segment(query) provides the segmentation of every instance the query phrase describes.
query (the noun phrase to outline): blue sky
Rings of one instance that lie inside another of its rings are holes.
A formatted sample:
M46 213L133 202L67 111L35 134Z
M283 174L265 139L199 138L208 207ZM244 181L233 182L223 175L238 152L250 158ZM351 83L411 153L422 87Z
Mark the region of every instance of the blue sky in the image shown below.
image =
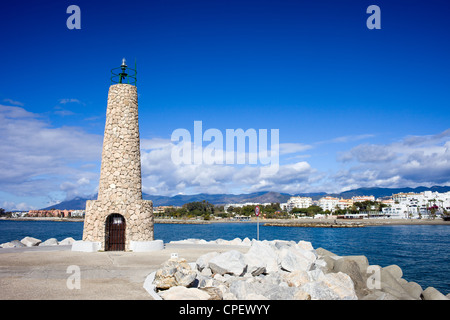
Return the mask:
M111 69L119 65L124 56L131 65L137 59L142 159L143 189L145 193L171 195L179 193L240 193L268 190L291 193L326 191L335 192L360 187L412 187L450 184L450 93L450 37L449 1L349 1L245 1L175 1L17 1L2 4L0 21L2 76L0 91L0 206L9 209L39 208L66 199L95 193L98 183L108 87ZM171 134L177 127L193 131L194 121L202 121L204 130L217 127L225 136L226 129L280 129L280 168L278 174L271 177L262 176L259 165L208 165L170 166ZM66 8L73 3L81 8L81 30L68 30ZM381 30L368 30L366 8L374 3L381 8Z

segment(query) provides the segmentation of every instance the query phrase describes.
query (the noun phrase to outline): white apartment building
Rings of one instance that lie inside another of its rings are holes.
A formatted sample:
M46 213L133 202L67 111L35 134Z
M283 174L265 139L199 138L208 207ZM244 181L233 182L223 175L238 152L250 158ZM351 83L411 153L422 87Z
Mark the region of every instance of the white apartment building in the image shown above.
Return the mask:
M428 219L429 210L427 209L435 206L437 215L442 214L444 210L450 211L450 192L442 193L427 191L420 193L400 193L392 195L394 203L390 206L383 209L383 213L388 215L397 213L396 217L401 218L418 218L421 216Z
M395 203L401 203L409 201L412 198L419 195L420 194L412 193L397 193L399 194L394 194L393 193L392 198Z
M73 217L84 217L85 213L85 210L72 210L70 216Z
M334 212L336 210L336 206L339 204L339 200L340 199L329 196L325 196L327 197L321 197L323 198L319 199L319 205L324 211L329 210L330 212Z
M282 208L285 207L285 208L288 212L292 211L293 208L307 208L313 205L313 203L312 198L308 197L302 197L299 196L295 197L291 197L284 206L281 206Z
M341 199L343 198L339 199L338 204L337 204L339 208L340 209L344 210L349 208L353 205L354 201L353 199Z
M395 204L395 203L390 206L382 208L382 211L385 217L395 219L406 219L409 217L408 206L405 204Z
M370 196L355 196L351 198L353 199L350 199L354 202L352 203L358 202L371 201L375 201L375 197L372 195Z
M328 210L332 212L336 211L337 208L340 209L344 210L349 208L356 202L361 202L373 199L375 198L372 196L368 196L354 197L351 199L344 199L342 198L340 199L328 196L324 197L319 200L319 205L324 211Z

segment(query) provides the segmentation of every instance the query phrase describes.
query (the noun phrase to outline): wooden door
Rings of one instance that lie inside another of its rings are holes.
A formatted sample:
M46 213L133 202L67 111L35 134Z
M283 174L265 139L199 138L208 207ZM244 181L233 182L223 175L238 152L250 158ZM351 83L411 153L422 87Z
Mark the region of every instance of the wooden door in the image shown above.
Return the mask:
M105 251L125 251L125 229L126 225L125 220L123 216L119 214L112 214L107 217L106 223L105 238L106 236L105 243Z

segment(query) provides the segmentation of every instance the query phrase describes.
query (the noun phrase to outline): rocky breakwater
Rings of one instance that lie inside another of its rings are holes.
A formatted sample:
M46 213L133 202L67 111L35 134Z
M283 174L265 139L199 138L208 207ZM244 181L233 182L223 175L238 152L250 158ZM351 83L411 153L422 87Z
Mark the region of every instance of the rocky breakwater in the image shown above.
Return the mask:
M73 238L69 237L59 242L58 242L56 238L51 238L44 241L32 237L26 236L28 237L25 237L21 240L15 240L8 242L0 244L0 248L14 248L27 247L46 246L67 245L72 245L75 240Z
M297 243L293 241L253 241L247 253L231 250L222 253L211 252L199 257L196 262L188 263L185 259L176 257L168 260L161 268L147 277L143 287L156 299L173 300L188 299L213 300L323 300L394 300L449 299L434 288L429 288L423 291L419 284L402 279L402 270L395 265L382 268L378 266L371 266L365 256L338 256L322 248L314 249L310 242L302 241Z
M264 226L287 227L306 227L329 228L344 228L365 227L366 224L358 222L347 222L325 221L321 221L299 222L294 222L290 221L288 222L274 222L264 223Z

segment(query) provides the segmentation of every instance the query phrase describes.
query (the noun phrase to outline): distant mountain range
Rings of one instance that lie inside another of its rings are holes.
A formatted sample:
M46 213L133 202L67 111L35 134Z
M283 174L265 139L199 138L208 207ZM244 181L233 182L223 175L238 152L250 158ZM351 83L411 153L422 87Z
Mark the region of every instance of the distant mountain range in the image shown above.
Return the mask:
M403 192L413 192L418 193L429 190L434 192L438 192L442 193L450 191L450 186L434 186L432 187L402 188L360 188L336 194L328 194L324 192L312 193L302 193L293 195L285 193L263 191L247 194L204 194L186 195L166 196L143 194L144 200L152 200L154 206L180 206L186 203L205 200L215 205L223 205L229 203L243 203L247 202L262 203L284 203L292 196L299 196L310 197L316 200L324 196L329 196L340 197L348 199L354 196L372 195L376 198L391 196L393 194ZM52 205L42 210L54 209L85 210L86 200L92 200L97 199L97 194L87 198L77 197L71 200L64 201L58 204Z

